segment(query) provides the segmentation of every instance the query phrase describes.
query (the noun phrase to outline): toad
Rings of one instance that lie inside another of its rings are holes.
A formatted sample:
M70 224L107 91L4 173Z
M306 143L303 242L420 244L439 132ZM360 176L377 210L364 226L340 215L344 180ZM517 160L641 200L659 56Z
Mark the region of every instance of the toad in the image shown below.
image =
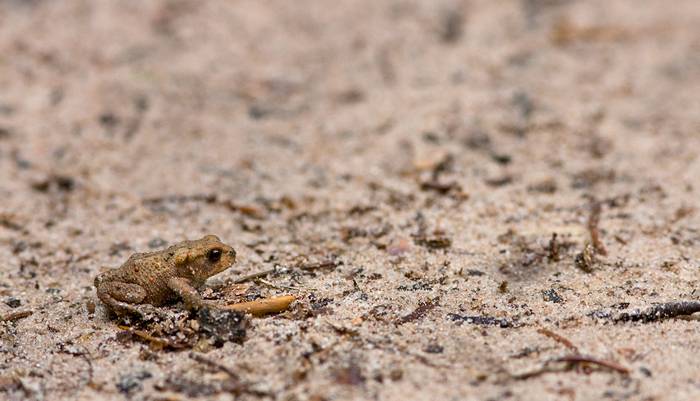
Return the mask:
M197 309L211 305L202 299L197 291L207 279L229 268L236 261L236 253L233 248L223 243L217 236L208 235L200 239L184 241L160 251L134 254L120 267L99 274L94 281L98 296L106 306L120 316L134 314L144 317L148 314L163 315L156 307L172 302L181 298L188 309Z

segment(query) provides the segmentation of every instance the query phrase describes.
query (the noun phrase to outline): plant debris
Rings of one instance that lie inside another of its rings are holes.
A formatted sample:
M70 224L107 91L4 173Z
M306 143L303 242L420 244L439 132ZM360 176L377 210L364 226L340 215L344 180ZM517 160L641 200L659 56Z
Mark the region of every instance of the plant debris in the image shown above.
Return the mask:
M594 268L595 258L595 250L593 246L588 242L584 246L583 250L575 256L574 262L577 267L585 272L589 273L593 272Z
M444 349L444 347L438 344L434 343L430 343L424 348L424 352L434 354L439 354L443 353Z
M240 312L249 313L255 316L261 316L269 314L278 313L287 309L292 302L296 300L296 297L289 295L283 296L259 299L254 301L233 304L224 306L223 309Z
M550 34L550 40L554 45L562 47L567 46L579 42L587 43L606 42L612 42L628 40L634 36L630 29L621 26L613 25L599 25L579 26L566 16L561 16L553 25Z
M442 42L447 43L457 43L463 34L463 25L464 17L460 9L456 7L449 7L451 8L444 9L441 14L441 21L439 35Z
M9 230L16 231L24 231L24 227L20 224L13 220L12 216L8 214L2 213L0 213L0 227L3 227Z
M564 337L552 331L545 328L539 328L537 332L552 339L561 344L565 346L576 353L578 353L578 348L571 341Z
M145 370L138 371L121 375L115 385L120 392L128 396L142 389L142 382L147 379L152 377L151 373Z
M275 266L274 268L255 273L240 277L233 281L234 284L240 284L245 283L249 281L253 281L257 279L264 278L271 274L277 273L279 270L278 266Z
M201 308L197 314L197 322L199 322L202 332L206 333L214 339L216 345L221 345L225 342L229 341L238 343L242 343L245 339L248 322L245 317L244 313L236 310L223 310L219 308Z
M242 394L241 385L236 381L229 378L225 380L203 380L200 378L191 378L183 375L173 374L166 378L164 382L159 383L155 386L158 390L171 392L184 395L188 397L209 397L223 393Z
M547 249L548 253L548 260L551 262L555 262L560 260L560 244L557 240L557 233L553 233L548 245Z
M303 264L296 266L300 269L306 271L312 271L322 269L333 269L343 264L344 262L333 259L332 260L328 260L316 263L307 264Z
M579 172L573 175L571 186L574 189L587 189L604 182L609 183L615 182L616 174L614 170L609 170L590 168Z
M625 375L629 375L630 371L625 367L615 362L577 354L575 354L553 359L548 361L540 368L529 372L513 375L512 378L518 380L524 380L542 375L547 373L564 372L569 371L576 367L580 367L584 373L590 373L593 366L597 366L604 369Z
M337 383L340 384L350 386L362 386L366 381L366 379L357 363L351 360L347 366L336 369L333 373L333 375Z
M414 243L417 245L422 246L429 249L446 249L451 247L452 243L451 239L443 234L442 233L431 236L420 236L414 237Z
M617 322L640 322L647 323L659 321L680 316L690 315L694 313L700 312L700 302L696 301L681 301L659 304L654 306L644 311L636 311L629 313L623 313L613 320Z
M464 323L470 324L483 325L493 325L498 326L502 328L506 328L513 327L513 323L505 319L497 318L486 316L473 316L461 315L453 313L450 313L446 316L451 320L457 322L458 326Z
M417 308L412 312L400 318L396 319L395 324L400 325L421 319L429 312L433 309L438 305L439 298L435 298L420 302Z
M430 174L430 178L421 182L420 185L421 190L428 191L433 191L439 194L444 195L454 193L456 197L462 200L466 199L468 196L462 192L461 186L455 181L446 182L440 178L443 174L452 170L454 166L454 156L451 154L446 154L444 158L437 163L432 169Z
M506 232L498 236L499 243L510 245L510 250L508 259L503 262L499 269L503 273L515 276L521 279L526 278L530 274L537 271L537 267L544 261L555 262L559 261L564 256L570 254L570 249L576 245L573 241L561 241L557 233L553 233L548 244L543 247L539 239L532 239L518 233L512 229L508 229Z
M187 343L181 342L171 341L167 339L154 336L144 330L136 329L126 326L119 326L122 332L117 334L117 337L123 339L128 335L133 336L149 344L152 350L161 350L166 348L175 349L183 349L188 347Z
M6 299L5 298L4 303L11 308L16 308L20 306L21 306L21 300L17 298L13 297L10 297Z
M548 302L556 303L560 303L564 302L563 298L553 289L549 289L547 290L543 290L542 293L544 300Z
M558 190L558 186L556 180L552 178L547 178L547 179L534 183L528 186L528 191L533 192L545 194L554 194Z
M509 175L504 175L502 176L493 178L489 178L484 180L485 184L492 187L500 187L505 186L512 183L514 180L513 176Z
M422 190L429 191L434 191L440 194L447 194L453 191L457 192L461 191L460 185L455 182L444 183L436 181L426 181L422 182L420 186Z
M74 179L66 175L55 174L51 174L41 180L33 182L31 185L33 189L39 192L47 192L56 190L62 192L70 192L75 188L76 184Z
M602 209L602 205L600 202L593 200L591 206L591 210L587 226L590 234L591 243L597 253L604 256L607 255L607 251L601 240L600 236L600 232L598 227L601 213Z
M0 320L5 321L14 321L22 319L31 316L34 312L30 310L25 310L27 311L22 311L14 312L4 315Z
M271 396L266 392L253 389L251 384L243 381L233 368L226 366L203 355L196 352L190 352L189 357L195 361L210 368L215 371L223 372L226 376L224 379L211 377L213 378L204 379L201 374L195 374L191 371L187 371L180 375L172 375L166 379L165 383L156 385L161 390L166 390L184 394L191 397L209 396L222 393L228 393L236 395L247 394L258 397Z
M153 351L194 349L205 350L212 345L219 347L228 341L240 343L245 340L248 321L242 312L217 308L201 308L194 314L184 312L174 315L166 315L163 321L138 321L138 326L134 327L123 325L119 327L122 331L117 334L117 338L122 342L133 339L139 340L146 343Z
M189 357L198 362L208 366L224 372L232 378L238 380L239 380L239 376L232 369L210 359L209 359L202 355L194 352L190 352Z

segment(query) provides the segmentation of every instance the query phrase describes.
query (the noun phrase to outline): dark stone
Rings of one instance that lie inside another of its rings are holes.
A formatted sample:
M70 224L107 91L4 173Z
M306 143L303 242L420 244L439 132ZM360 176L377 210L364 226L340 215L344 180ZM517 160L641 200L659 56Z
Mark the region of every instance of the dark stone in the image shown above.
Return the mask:
M202 332L207 334L214 338L216 344L219 346L228 341L241 343L245 340L248 323L244 313L235 311L211 308L201 308L197 314L197 319L200 324Z
M138 390L142 390L142 381L148 378L152 378L152 374L148 371L142 370L143 371L128 373L120 376L116 386L119 391L124 394L129 395Z
M21 306L21 300L13 297L9 297L11 298L8 298L3 302L11 308L16 308L20 306Z
M161 248L167 245L167 242L163 239L159 237L157 237L148 242L148 246L152 249Z
M427 346L424 350L426 353L430 353L437 354L443 353L444 349L441 345L433 343Z
M564 301L562 297L553 289L548 289L550 290L543 290L542 293L545 301L550 302L557 303L561 303Z

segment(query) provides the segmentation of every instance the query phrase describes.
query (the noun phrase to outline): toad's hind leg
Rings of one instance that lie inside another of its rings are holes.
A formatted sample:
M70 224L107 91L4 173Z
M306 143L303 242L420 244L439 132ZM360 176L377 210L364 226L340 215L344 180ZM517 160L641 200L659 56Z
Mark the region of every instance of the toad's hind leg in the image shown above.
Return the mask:
M145 289L137 284L114 281L109 281L105 282L101 282L97 288L97 295L106 305L118 315L122 316L131 314L143 317L148 314L156 312L152 306L140 304L146 297L147 293ZM160 315L158 312L154 314Z

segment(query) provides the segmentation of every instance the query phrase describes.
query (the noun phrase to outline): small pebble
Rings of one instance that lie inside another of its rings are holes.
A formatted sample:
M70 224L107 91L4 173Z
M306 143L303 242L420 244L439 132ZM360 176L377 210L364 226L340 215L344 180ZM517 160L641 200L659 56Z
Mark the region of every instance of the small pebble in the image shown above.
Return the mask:
M17 298L13 297L11 297L4 300L5 304L12 308L16 308L20 306L21 306L21 300Z
M438 344L432 343L427 346L424 350L426 353L439 354L443 352L445 348Z
M164 239L157 237L148 242L148 247L152 249L161 248L168 244L167 243Z

